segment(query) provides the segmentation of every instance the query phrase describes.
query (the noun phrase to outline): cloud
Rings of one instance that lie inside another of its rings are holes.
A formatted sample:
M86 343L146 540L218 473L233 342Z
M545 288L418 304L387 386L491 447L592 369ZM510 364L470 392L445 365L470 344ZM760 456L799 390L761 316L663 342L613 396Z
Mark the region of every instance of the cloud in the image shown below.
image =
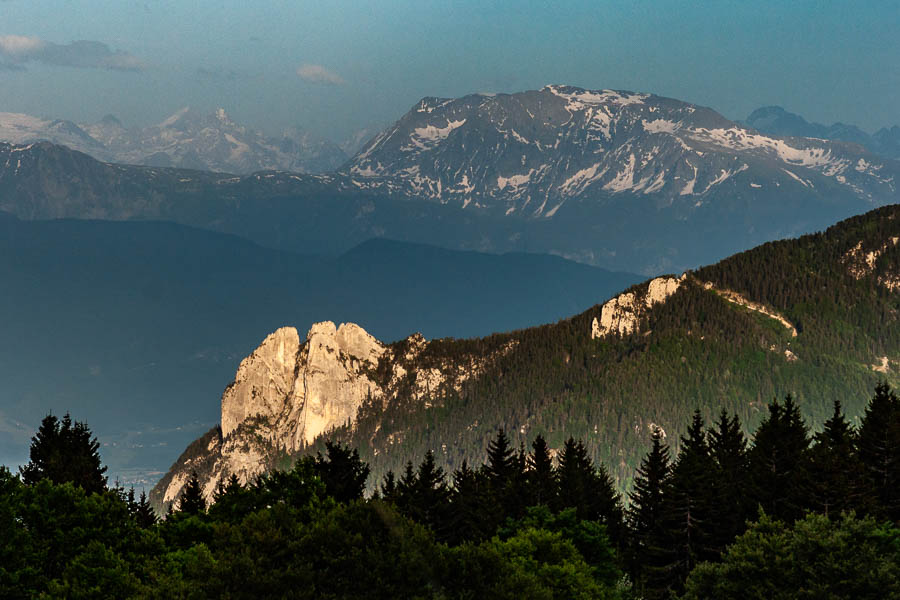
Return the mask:
M343 78L323 66L314 64L304 64L297 69L297 74L300 78L312 83L330 85L342 85L346 82Z
M122 51L112 49L102 42L86 40L75 41L67 44L57 44L34 37L15 35L2 35L0 39L0 60L9 65L21 65L28 62L37 62L50 65L80 68L99 68L123 71L140 71L146 67L145 63L137 57Z

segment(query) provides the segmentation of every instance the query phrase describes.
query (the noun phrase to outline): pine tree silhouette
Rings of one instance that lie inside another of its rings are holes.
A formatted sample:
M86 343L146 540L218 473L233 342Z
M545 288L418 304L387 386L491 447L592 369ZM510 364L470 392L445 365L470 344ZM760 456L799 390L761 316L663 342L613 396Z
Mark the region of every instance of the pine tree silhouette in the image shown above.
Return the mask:
M662 537L661 543L668 551L668 558L665 562L664 576L659 583L661 590L681 592L686 578L695 565L704 560L714 559L716 555L711 534L713 525L712 518L714 498L713 492L714 462L711 456L704 431L704 423L699 411L695 412L686 436L681 437L681 449L673 466L669 482L664 491L664 504L661 521Z
M837 518L842 511L856 510L860 512L868 512L863 502L864 498L862 477L863 469L855 450L856 434L843 415L841 402L835 399L832 417L825 422L823 430L814 436L815 443L810 452L810 471L811 475L810 498L810 506L814 510L832 518Z
M70 482L90 493L99 493L106 489L107 479L104 475L106 467L102 466L99 451L99 443L85 423L73 422L68 412L61 421L52 415L45 417L31 442L29 463L22 467L20 471L23 481L28 485L32 485L45 478L57 484Z
M352 449L338 442L326 441L326 457L318 452L315 462L315 471L325 484L327 493L337 501L344 503L362 498L365 488L365 483L370 472L370 466L361 460L357 449Z
M629 563L634 581L641 593L650 599L660 586L658 582L666 579L660 571L665 569L667 554L660 546L662 539L662 531L661 527L664 495L664 491L668 484L671 470L669 447L662 443L662 431L655 427L651 439L652 445L651 450L641 462L634 481L634 490L629 494L630 504L627 513L627 520L630 530L630 543L628 551Z
M532 443L532 452L528 455L526 476L528 501L528 505L537 505L556 506L558 493L558 485L556 471L552 463L552 459L546 441L542 435L538 435Z
M718 420L708 432L708 440L711 457L714 463L713 488L711 492L713 496L710 514L710 546L717 554L721 554L725 549L745 528L747 519L755 516L755 508L748 499L747 490L749 482L748 467L747 442L737 415L729 419L727 411L722 410Z
M135 520L140 527L145 528L149 528L156 524L158 520L157 516L150 503L145 492L142 490L141 494L135 508L134 515Z
M875 506L876 516L900 522L900 400L885 382L875 387L875 393L868 405L858 435L858 455L864 470L867 497Z
M769 406L769 417L762 422L755 435L753 447L749 451L751 491L752 497L768 515L790 523L801 517L809 502L810 477L809 470L809 447L810 441L807 428L792 397L788 394L782 406L776 399Z
M178 505L178 511L188 515L196 515L206 511L207 505L196 471L192 471L190 477L182 490Z
M557 471L559 484L559 507L564 508L575 508L577 516L581 519L599 521L606 525L608 535L615 545L621 547L625 541L624 520L624 513L619 495L615 490L613 481L603 465L595 467L582 441L576 442L571 436L565 443L559 458Z

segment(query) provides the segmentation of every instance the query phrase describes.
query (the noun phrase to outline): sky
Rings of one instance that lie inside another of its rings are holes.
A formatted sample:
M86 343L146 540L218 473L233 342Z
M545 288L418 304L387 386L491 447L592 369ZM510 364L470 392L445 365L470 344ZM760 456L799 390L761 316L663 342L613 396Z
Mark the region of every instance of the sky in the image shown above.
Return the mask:
M208 111L222 106L234 120L272 134L296 125L338 142L361 129L377 130L393 123L423 96L455 97L478 92L516 92L555 83L655 93L712 107L731 119L743 119L755 108L776 103L813 121L854 123L868 131L900 123L900 11L895 0L819 1L570 0L556 3L515 0L442 1L360 0L234 2L221 0L0 0L0 110L90 123L112 113L130 127L155 124L185 105Z

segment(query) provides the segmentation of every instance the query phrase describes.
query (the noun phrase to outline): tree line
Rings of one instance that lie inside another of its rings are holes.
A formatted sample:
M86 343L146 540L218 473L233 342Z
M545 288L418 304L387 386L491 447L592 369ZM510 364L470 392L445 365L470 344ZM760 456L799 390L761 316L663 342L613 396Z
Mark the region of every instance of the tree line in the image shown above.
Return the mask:
M290 470L269 473L244 484L235 477L220 482L212 498L205 498L195 473L162 520L150 511L146 497L107 483L95 440L85 424L47 416L32 441L31 460L17 475L2 467L0 476L0 597L288 598L776 598L900 598L900 400L885 383L877 386L858 429L849 424L838 401L822 430L812 435L791 396L768 403L768 414L749 441L738 416L723 411L710 425L696 412L673 454L662 431L656 428L627 499L619 494L605 465L593 461L584 443L571 437L555 452L541 435L527 448L499 430L488 443L485 462L444 472L432 450L397 473L388 471L367 498L365 492L371 469L354 448L330 441L318 455L300 458Z

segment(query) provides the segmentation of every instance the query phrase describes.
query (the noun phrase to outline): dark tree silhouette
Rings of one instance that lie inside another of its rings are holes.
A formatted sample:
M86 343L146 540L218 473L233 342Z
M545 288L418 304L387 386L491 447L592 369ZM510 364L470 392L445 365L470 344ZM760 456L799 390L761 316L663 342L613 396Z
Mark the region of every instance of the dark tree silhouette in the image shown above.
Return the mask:
M51 414L45 417L31 442L29 463L22 467L20 471L23 481L28 485L32 485L45 478L57 484L70 482L90 493L98 493L106 490L107 480L104 474L107 468L101 465L99 450L99 443L85 423L72 420L68 412L61 421Z
M900 400L885 382L876 387L875 394L869 403L859 430L858 443L858 455L864 471L867 494L876 507L877 516L900 522Z
M810 452L810 471L811 475L810 506L814 510L832 518L838 518L841 512L861 509L864 497L862 481L863 469L855 450L856 437L852 428L843 415L841 402L837 399L834 403L833 416L825 422L823 430L814 436L815 444Z
M338 442L326 441L326 458L318 452L315 462L315 472L325 484L327 493L339 502L349 502L362 498L365 488L365 484L371 469L368 464L361 460L357 449L350 450L349 446L345 446Z
M710 454L704 430L704 423L699 411L695 412L686 436L681 437L681 449L673 466L670 480L664 491L664 507L662 513L661 527L663 534L662 543L670 555L666 563L665 576L659 591L668 590L680 591L689 573L697 563L716 557L712 544L712 515L714 508L714 496L712 492L714 480L714 462Z
M715 552L720 554L734 539L744 531L746 520L755 515L755 508L747 498L748 469L747 441L743 432L740 420L736 414L730 419L726 410L722 410L718 420L708 433L708 440L710 455L714 463L713 490L713 503L710 514L710 545Z
M666 553L660 546L662 539L661 525L664 495L671 471L669 447L662 443L662 433L659 428L655 428L652 435L652 447L647 456L642 460L634 482L634 490L629 494L630 504L627 514L627 520L630 528L631 540L628 555L632 573L638 589L647 597L654 597L653 591L660 587L656 582L665 579L659 572L665 568L666 560Z
M143 528L147 528L151 527L157 523L158 519L147 497L146 493L142 490L139 499L136 504L134 510L133 515L138 526Z
M769 405L769 417L762 422L755 435L754 444L749 453L752 497L768 515L790 523L801 517L808 503L809 481L809 440L808 430L792 398L789 394L782 405L776 400Z
M603 465L595 467L582 441L576 442L571 436L565 443L558 462L559 504L560 508L575 508L578 518L586 520L599 521L606 525L609 536L615 545L621 547L625 540L624 523L624 514L619 495L615 490L613 481Z
M178 511L185 514L192 515L196 515L206 511L207 505L196 471L192 471L190 476L181 493L178 505Z
M532 451L528 456L526 476L529 505L538 505L555 506L558 493L558 485L556 473L547 443L542 435L538 435L532 444Z

